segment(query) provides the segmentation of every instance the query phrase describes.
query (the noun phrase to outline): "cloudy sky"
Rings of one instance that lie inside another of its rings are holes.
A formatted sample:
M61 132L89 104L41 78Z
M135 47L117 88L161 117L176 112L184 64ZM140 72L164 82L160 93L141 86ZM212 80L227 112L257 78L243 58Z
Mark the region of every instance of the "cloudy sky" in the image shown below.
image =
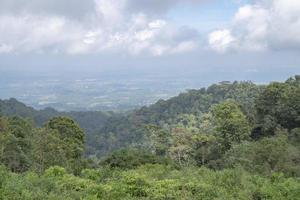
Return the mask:
M300 0L294 0L83 0L0 0L0 69L4 70L16 69L20 72L30 69L52 70L63 69L82 71L90 70L94 71L105 68L143 70L165 69L186 72L204 72L235 73L235 78L240 76L244 77L267 76L271 78L284 79L293 74L300 73Z

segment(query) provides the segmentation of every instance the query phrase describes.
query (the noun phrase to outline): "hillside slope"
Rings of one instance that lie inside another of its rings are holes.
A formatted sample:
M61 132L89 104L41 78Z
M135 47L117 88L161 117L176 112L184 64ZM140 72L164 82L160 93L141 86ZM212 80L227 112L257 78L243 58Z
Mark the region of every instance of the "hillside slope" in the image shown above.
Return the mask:
M114 150L130 146L137 146L142 145L146 138L146 134L145 125L150 124L166 127L171 124L176 124L182 115L191 115L199 117L210 110L211 106L222 102L228 99L233 99L239 104L243 112L251 123L254 123L256 113L255 102L266 86L262 85L258 85L248 82L223 82L211 85L210 87L197 90L190 90L168 100L160 100L156 103L148 107L143 107L125 114L110 112L59 112L51 108L40 110L36 110L21 103L14 99L0 101L0 108L3 115L11 116L16 115L23 117L32 119L39 127L53 116L68 116L76 120L79 124L87 133L87 144L86 153L89 155L95 155L102 156Z

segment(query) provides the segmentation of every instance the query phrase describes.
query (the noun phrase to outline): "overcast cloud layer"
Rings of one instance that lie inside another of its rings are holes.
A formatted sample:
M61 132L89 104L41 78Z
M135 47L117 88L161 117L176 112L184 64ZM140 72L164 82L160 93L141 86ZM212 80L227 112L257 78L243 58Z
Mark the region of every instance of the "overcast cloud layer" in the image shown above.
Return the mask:
M216 30L209 35L209 43L211 48L219 52L224 52L229 50L248 51L284 50L300 50L300 0L257 0L255 3L241 6L233 18L231 26L224 29Z
M33 0L29 1L21 0L0 0L0 53L29 52L36 52L41 53L46 52L76 54L96 53L121 51L133 55L137 55L143 53L148 53L155 56L167 54L174 54L191 51L196 49L198 45L198 34L196 29L185 27L178 27L169 23L165 19L166 12L173 6L177 5L180 1L168 0L164 1L158 0L151 1L141 0L73 0L68 2L59 0ZM190 3L199 3L200 1L189 0L183 2Z
M65 54L88 54L93 53L97 54L115 52L127 54L134 56L144 54L155 56L172 55L213 50L219 53L225 53L229 51L259 51L291 50L296 51L300 50L300 0L257 0L250 4L242 5L233 17L228 27L220 27L207 35L198 32L197 27L190 27L186 26L180 27L170 21L167 16L169 10L181 4L193 6L197 4L207 3L210 1L200 0L85 0L71 0L67 1L57 0L0 0L0 54L44 53Z

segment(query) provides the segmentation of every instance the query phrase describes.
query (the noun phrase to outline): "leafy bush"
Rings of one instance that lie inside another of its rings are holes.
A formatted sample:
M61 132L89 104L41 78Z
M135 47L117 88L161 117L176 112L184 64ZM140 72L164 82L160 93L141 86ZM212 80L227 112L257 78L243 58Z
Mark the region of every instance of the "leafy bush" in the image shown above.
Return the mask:
M117 151L108 156L101 161L100 164L104 166L108 166L113 168L118 167L116 168L128 169L132 169L145 164L167 164L171 165L173 164L171 160L170 159L153 154L144 150L136 149L122 149L124 150Z

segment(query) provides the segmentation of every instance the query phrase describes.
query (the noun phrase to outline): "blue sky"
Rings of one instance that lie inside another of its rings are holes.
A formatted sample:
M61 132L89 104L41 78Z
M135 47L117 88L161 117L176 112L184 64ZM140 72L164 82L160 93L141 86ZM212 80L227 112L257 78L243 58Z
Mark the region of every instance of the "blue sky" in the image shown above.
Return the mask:
M168 13L168 17L172 20L177 24L181 26L189 26L197 28L200 32L208 32L218 28L227 26L230 21L241 5L247 3L247 1L243 1L237 2L225 0L220 0L218 1L214 1L209 3L205 3L201 5L193 6L195 5L185 5L187 6L178 5L174 8Z
M282 80L293 74L300 74L300 0L211 0L99 0L72 0L68 1L54 0L0 0L0 70L21 73L25 71L58 71L62 69L66 70L70 73L79 71L83 74L88 71L114 70L139 71L146 74L159 69L164 73L191 74L208 74L206 78L213 78L214 73L224 74L225 79L254 79L259 81L277 79Z

